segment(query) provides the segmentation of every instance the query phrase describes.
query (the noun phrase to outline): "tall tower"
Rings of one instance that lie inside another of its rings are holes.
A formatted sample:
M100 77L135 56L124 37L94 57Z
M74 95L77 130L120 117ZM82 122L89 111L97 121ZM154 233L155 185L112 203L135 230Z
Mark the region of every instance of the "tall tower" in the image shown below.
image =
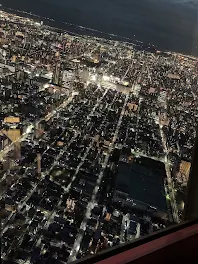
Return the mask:
M37 153L37 172L39 178L41 175L41 154L39 153Z
M53 84L58 85L56 86L61 86L62 84L63 75L62 74L62 70L61 63L58 61L57 61L54 72L53 71L53 76L52 80Z

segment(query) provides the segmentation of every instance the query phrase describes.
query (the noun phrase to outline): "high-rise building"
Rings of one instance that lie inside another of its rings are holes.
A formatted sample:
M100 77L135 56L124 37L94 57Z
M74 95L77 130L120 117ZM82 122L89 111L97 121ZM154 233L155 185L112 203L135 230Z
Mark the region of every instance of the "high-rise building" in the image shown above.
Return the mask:
M18 140L21 136L21 132L20 128L17 128L17 124L20 122L20 118L18 117L7 117L4 119L4 123L10 125L9 129L3 129L1 130L1 134L4 135L3 148L7 145L13 142L14 143L13 148L13 149L11 152L11 156L7 155L7 156L4 163L4 169L11 169L14 165L15 167L15 162L13 161L20 159L21 155L21 146L19 141Z
M198 215L198 202L197 204L198 198L198 176L197 178L198 170L198 162L197 164L198 156L198 138L197 136L195 144L194 149L193 157L191 165L189 179L188 178L186 201L185 206L185 210L184 219L187 220L197 219Z
M52 83L56 85L61 86L62 84L63 75L62 74L62 70L61 63L59 62L57 62L53 73Z
M39 152L37 155L37 172L39 178L41 175L41 155Z
M44 133L44 125L42 123L38 123L36 124L35 125L35 137L38 138Z
M184 161L182 160L180 164L179 171L177 174L177 180L181 183L185 185L187 184L189 177L190 172L191 164L190 162Z

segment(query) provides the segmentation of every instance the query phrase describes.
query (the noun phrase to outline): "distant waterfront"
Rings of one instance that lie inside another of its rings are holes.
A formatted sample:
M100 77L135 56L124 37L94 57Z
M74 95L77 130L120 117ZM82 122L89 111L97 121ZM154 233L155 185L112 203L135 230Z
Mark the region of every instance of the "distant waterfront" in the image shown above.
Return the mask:
M42 17L48 17L55 21L46 20L48 24L73 32L80 34L84 34L121 40L132 42L145 43L146 45L150 43L155 45L158 49L174 51L198 56L198 50L196 46L198 46L197 17L197 7L196 2L186 3L181 4L182 0L141 0L137 1L129 0L102 0L97 2L89 0L76 0L72 1L66 0L36 0L32 1L22 0L4 0L0 2L5 6L15 9L27 11Z

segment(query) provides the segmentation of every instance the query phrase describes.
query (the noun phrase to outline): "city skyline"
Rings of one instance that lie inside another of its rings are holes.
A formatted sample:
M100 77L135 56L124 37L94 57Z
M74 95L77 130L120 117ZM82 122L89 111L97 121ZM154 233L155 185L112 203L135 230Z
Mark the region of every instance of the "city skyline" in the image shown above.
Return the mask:
M44 19L45 22L55 27L79 34L82 34L132 42L148 45L150 43L154 45L161 50L167 50L194 55L198 55L197 46L198 34L197 36L198 18L198 7L196 1L168 0L144 0L138 1L118 0L114 1L110 0L103 0L99 2L85 0L83 6L80 1L44 0L37 0L33 2L28 2L24 0L15 1L11 0L2 0L1 2L5 11L18 12L18 14L32 17L40 20ZM30 16L34 14L37 16ZM12 9L6 9L7 7Z
M179 53L158 50L152 45L141 46L126 42L84 35L71 34L60 29L49 27L44 21L31 19L0 11L0 74L1 104L0 195L1 232L2 242L2 262L11 261L34 263L68 263L80 258L97 253L105 249L128 242L181 222L183 218L184 199L189 175L198 119L197 58Z

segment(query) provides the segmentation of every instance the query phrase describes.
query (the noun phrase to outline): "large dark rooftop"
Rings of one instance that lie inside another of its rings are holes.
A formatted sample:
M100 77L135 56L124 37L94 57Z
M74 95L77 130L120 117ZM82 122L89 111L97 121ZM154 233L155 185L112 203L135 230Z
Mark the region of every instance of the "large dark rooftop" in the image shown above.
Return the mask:
M133 163L129 164L129 163L120 162L119 165L116 182L115 189L122 192L129 194L129 197L133 199L158 208L163 210L167 210L164 186L165 168L164 164L158 161L153 160L146 158L140 157L142 158L136 158Z

